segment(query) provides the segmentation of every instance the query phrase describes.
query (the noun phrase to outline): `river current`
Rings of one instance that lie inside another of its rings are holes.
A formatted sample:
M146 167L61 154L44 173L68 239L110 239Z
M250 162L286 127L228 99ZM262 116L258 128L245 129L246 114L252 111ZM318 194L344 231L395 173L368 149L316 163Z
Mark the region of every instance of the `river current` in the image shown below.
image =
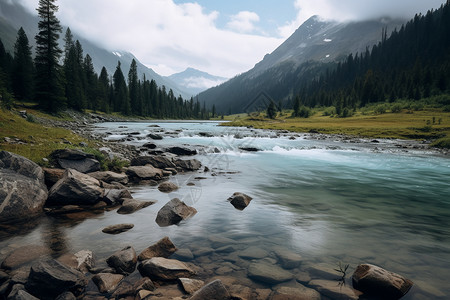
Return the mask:
M84 249L92 250L98 258L105 258L128 244L133 245L138 253L164 236L168 236L178 248L191 250L195 257L192 262L208 270L211 276L220 275L246 277L246 264L238 265L240 258L248 263L256 257L238 255L248 249L261 249L267 252L267 259L277 261L272 251L280 247L302 256L302 266L290 271L295 276L315 266L335 269L339 262L350 265L350 275L359 263L371 263L400 274L412 280L416 284L403 299L448 299L450 292L448 281L450 266L450 158L419 150L404 151L397 141L370 141L362 143L334 138L320 139L308 135L219 126L218 122L145 122L141 123L103 123L96 126L94 131L108 139L140 146L151 141L161 148L172 146L185 146L198 149L200 154L193 156L211 171L180 174L169 179L181 188L175 192L165 195L155 187L138 185L131 188L134 199L142 200L158 200L156 204L130 215L120 215L113 211L77 220L43 218L37 227L20 234L0 238L1 257L19 245L30 244L59 245L58 251L72 253ZM195 216L175 226L159 227L154 220L159 209L169 200L176 197L196 208L198 212ZM227 200L235 192L242 192L254 198L244 211L236 210ZM131 222L136 226L128 232L112 236L100 232L105 226ZM223 238L231 239L233 247L226 254L215 251L214 243ZM146 136L150 133L163 135L163 140L152 140ZM257 152L246 151L241 148L256 148Z

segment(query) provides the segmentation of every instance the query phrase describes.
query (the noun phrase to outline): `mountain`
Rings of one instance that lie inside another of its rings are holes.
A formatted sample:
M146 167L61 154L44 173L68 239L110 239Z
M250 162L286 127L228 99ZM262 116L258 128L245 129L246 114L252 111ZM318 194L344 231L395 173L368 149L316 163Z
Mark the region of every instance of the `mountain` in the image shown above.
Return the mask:
M81 37L73 31L74 39L78 39L82 45L85 55L89 54L92 58L95 70L99 75L103 65L111 76L116 69L119 60L121 63L121 68L126 78L132 61L134 58L137 63L138 73L142 80L144 73L147 79L154 79L159 87L165 86L167 90L172 89L176 96L180 95L187 100L191 97L191 93L179 86L169 78L163 77L141 63L138 60L133 54L125 51L110 51L103 48L96 44ZM0 1L0 37L6 49L12 53L17 34L18 28L23 27L28 37L31 46L35 47L35 41L34 37L37 33L37 29L38 19L37 15L32 15L16 2ZM61 47L63 44L64 31L61 35Z
M297 84L300 78L307 76L314 77L328 65L342 60L352 53L363 53L381 40L383 31L387 29L388 34L396 28L400 28L404 20L385 19L356 22L347 22L343 23L332 21L322 21L315 15L301 25L286 41L270 54L266 55L262 61L256 64L254 68L220 85L199 94L199 101L205 103L208 108L214 104L219 112L232 113L242 112L255 109L255 102L259 102L261 97L266 100L271 99L286 103L294 95L298 94L301 87Z
M208 73L204 72L191 68L187 68L185 71L168 76L169 79L175 82L186 90L194 96L207 89L218 85L226 81L228 79L226 78L212 75Z

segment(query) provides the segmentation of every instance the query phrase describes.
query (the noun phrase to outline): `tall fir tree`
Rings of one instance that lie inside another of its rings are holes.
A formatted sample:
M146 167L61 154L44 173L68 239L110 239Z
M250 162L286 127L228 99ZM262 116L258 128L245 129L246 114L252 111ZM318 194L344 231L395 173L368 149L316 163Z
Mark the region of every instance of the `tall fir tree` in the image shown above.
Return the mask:
M131 110L134 115L142 115L142 106L139 100L139 81L137 71L137 64L135 60L133 58L128 75L128 79L129 95L130 100Z
M58 45L58 41L62 28L55 14L59 10L55 0L40 0L39 5L37 9L39 18L38 29L39 31L35 38L36 40L36 49L35 66L36 70L35 91L35 97L42 109L51 112L58 112L66 107L66 99L64 95L63 81L61 69L58 62L62 52Z
M101 110L105 112L110 112L109 91L110 86L109 77L109 76L105 67L102 67L98 81L98 89L99 105Z
M18 32L17 39L14 46L14 57L12 71L12 86L15 97L18 100L32 100L33 86L34 67L32 57L31 48L29 45L29 41L25 32L21 26Z
M120 61L119 61L115 72L113 76L113 90L114 94L113 97L114 111L122 113L126 115L131 115L131 108L128 94L128 90L123 73L121 69L121 65Z

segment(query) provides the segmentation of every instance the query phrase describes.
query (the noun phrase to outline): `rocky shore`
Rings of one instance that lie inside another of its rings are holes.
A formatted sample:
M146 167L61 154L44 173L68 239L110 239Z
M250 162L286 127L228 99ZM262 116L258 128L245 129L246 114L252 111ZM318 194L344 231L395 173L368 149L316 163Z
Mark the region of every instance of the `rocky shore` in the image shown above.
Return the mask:
M33 245L18 248L7 255L0 265L0 299L231 299L400 299L411 289L413 283L402 276L370 264L361 264L354 269L350 281L350 270L335 270L329 266L307 264L299 254L280 247L272 250L257 248L237 249L234 240L211 235L208 239L209 246L178 249L168 237L164 237L139 253L130 245L121 249L111 249L112 255L97 262L95 253L87 249L73 254L56 255L44 247ZM143 153L137 148L118 143L103 141L90 130L91 123L106 121L119 121L91 114L76 117L74 122L41 121L48 125L65 127L89 139L94 139L102 152L109 158L120 157L129 160L130 166L118 172L100 170L99 162L91 155L80 150L57 150L51 156L52 168L43 169L27 159L4 151L0 152L0 223L14 223L47 214L57 218L71 213L116 210L120 214L131 214L152 205L153 201L142 201L134 199L127 186L139 184L154 185L162 192L168 192L178 189L170 178L179 173L209 171L198 160L185 157L194 154L181 147L172 149L168 152ZM159 209L155 222L160 226L171 226L188 219L195 221L196 209L175 198ZM252 197L238 192L227 199L236 209L243 210L251 203ZM104 234L121 234L133 228L134 224L116 224L103 229ZM214 266L214 256L226 256L227 265ZM393 148L429 150L426 146L422 149L419 143L404 147L393 144ZM320 139L337 138L328 136L324 137L311 133L308 138ZM288 134L296 138L291 132L277 132L280 136ZM366 141L376 147L380 141ZM346 137L338 137L343 141L354 142ZM258 151L258 149L242 149L242 151ZM241 276L237 277L230 276L234 272Z

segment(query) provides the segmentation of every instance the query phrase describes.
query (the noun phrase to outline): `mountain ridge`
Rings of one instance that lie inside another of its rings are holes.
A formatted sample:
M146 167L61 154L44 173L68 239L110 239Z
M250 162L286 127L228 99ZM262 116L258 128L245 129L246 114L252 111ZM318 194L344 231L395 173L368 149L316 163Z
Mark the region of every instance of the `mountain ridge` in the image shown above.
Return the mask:
M192 97L203 91L214 86L216 86L226 81L228 79L223 77L212 75L206 72L191 67L187 67L184 71L176 73L166 77L167 78L176 82L188 91L192 93Z

